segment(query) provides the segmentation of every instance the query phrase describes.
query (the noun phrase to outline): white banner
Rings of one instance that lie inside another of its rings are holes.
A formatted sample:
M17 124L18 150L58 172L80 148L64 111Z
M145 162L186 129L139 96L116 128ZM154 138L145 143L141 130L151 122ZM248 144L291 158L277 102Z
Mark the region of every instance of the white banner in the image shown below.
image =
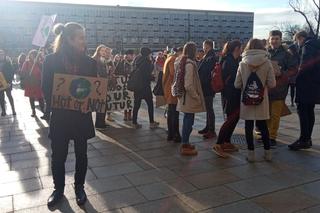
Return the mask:
M41 20L34 37L32 43L34 45L40 47L44 47L46 44L51 31L52 31L53 26L57 15L52 15L50 16L42 16Z
M133 93L127 90L127 80L129 79L124 76L116 76L117 84L115 87L107 92L107 110L108 112L117 111L129 110L133 108Z

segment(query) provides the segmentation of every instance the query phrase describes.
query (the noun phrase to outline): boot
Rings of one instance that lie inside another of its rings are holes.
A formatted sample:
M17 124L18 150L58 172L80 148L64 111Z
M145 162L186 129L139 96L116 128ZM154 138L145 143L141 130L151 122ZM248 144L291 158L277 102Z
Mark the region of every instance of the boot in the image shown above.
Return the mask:
M273 161L272 160L272 154L271 150L265 150L264 153L264 159L269 162Z
M53 192L48 199L47 204L50 207L52 207L58 203L62 198L64 193L63 190L54 190Z
M193 146L189 144L183 144L181 147L180 154L183 156L196 156L198 153L194 146Z
M75 191L76 197L76 201L79 206L84 205L87 199L87 196L83 187L76 187Z
M255 162L255 154L254 150L248 150L248 154L246 159L247 159L248 162L253 163Z

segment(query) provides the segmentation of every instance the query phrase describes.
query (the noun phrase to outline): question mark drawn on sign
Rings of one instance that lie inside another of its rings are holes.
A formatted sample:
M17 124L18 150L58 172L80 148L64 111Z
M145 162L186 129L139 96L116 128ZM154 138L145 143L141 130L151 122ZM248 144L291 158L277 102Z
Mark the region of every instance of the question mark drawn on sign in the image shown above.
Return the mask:
M56 92L57 91L59 90L61 85L65 83L65 79L63 78L59 78L60 83L57 84Z
M101 91L100 93L99 89L101 85L101 82L97 80L98 81L93 82L96 84L94 85L97 85L96 91L99 96L101 95Z

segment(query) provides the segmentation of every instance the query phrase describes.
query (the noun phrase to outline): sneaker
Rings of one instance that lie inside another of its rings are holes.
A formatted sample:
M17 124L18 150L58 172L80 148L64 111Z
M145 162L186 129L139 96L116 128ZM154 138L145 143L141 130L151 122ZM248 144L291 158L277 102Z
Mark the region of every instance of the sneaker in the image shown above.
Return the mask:
M222 148L224 152L238 152L239 150L240 149L236 146L230 143L223 143L222 145L221 143L221 148Z
M216 138L217 136L216 132L209 131L203 135L203 138L206 139Z
M48 207L51 207L55 206L63 197L63 193L64 194L63 190L54 190L53 192L48 199L47 202Z
M208 128L206 126L205 128L197 132L200 134L202 134L202 135L207 133L208 132Z
M248 162L253 163L255 162L255 151L253 150L248 150L247 158L246 158Z
M212 148L212 151L220 157L224 158L228 158L228 156L224 151L222 148L223 147L219 144L215 144Z
M14 116L16 116L16 112L14 110L12 114Z
M138 129L142 128L142 125L140 124L132 124L132 126L134 129Z
M84 205L87 200L87 196L84 189L82 188L76 188L75 191L76 197L76 201L79 206L80 206Z
M180 153L183 156L196 156L198 153L196 149L194 148L195 149L190 148L193 146L191 144L191 146L188 144L184 144L181 146Z
M264 159L269 162L273 161L272 160L272 154L271 150L265 150L264 153Z
M40 117L43 121L44 120L49 121L50 119L50 115L46 114L44 114L44 115Z
M2 112L1 115L3 117L7 115L6 112Z
M150 123L150 129L155 129L159 127L159 122L154 122Z

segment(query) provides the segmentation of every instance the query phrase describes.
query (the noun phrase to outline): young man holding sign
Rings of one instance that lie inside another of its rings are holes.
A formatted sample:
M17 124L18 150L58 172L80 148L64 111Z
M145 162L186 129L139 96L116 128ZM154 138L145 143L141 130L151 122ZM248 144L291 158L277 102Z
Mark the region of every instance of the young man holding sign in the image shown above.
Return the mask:
M56 74L67 74L73 76L81 76L96 77L97 71L96 62L86 55L86 51L85 32L83 27L77 23L68 23L64 25L60 24L55 26L54 30L56 37L54 48L54 53L46 57L43 66L43 76L42 87L47 103L52 105L52 114L50 122L50 131L49 136L51 140L52 156L52 160L51 165L53 178L55 189L49 198L47 203L50 208L63 198L65 182L65 163L68 153L68 145L70 140L74 140L74 146L76 158L75 187L76 200L79 206L84 204L87 198L84 189L85 178L87 170L88 159L87 158L87 140L94 137L95 133L91 112L78 111L54 107L51 101L52 95L63 86L64 82L62 76L59 82L54 84L54 79ZM75 91L80 98L84 96L86 92L85 88L86 84L79 81L79 85L75 85L76 87ZM85 78L81 81L87 82ZM72 84L68 88L72 89ZM67 98L64 103L68 103ZM81 83L82 87L78 87Z

